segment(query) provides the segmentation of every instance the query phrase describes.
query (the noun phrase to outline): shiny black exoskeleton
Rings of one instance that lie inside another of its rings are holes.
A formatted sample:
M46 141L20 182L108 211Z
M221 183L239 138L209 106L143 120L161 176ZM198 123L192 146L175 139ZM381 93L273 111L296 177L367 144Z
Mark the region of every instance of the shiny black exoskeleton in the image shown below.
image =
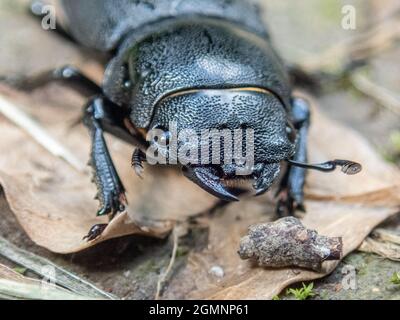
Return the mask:
M357 173L361 166L348 161L337 160L318 165L306 165L306 145L310 114L306 101L293 97L286 69L272 47L268 33L261 20L258 7L246 0L115 0L61 0L58 10L64 23L57 30L86 46L109 54L110 59L107 65L102 86L97 85L73 67L65 66L33 78L20 80L19 87L32 89L53 80L59 80L75 87L90 97L84 112L84 122L90 131L92 141L91 160L101 205L97 215L114 214L124 210L125 200L124 189L110 156L102 133L106 131L137 146L131 159L134 169L140 176L146 157L146 148L161 141L146 139L146 133L153 129L166 131L164 147L169 144L168 127L171 122L176 123L177 130L191 129L197 132L207 129L222 130L251 129L254 133L254 162L249 173L239 176L235 173L243 164L222 162L217 164L204 164L192 162L181 164L183 173L203 189L225 201L238 200L232 181L243 179L251 180L257 195L267 191L279 174L282 161L287 161L288 169L282 180L278 195L278 211L290 213L297 208L303 208L303 191L305 167L329 172L339 165L348 173ZM95 226L88 234L88 240L95 238L105 226ZM32 7L36 14L41 15L41 4L35 3ZM167 149L166 156L171 157Z

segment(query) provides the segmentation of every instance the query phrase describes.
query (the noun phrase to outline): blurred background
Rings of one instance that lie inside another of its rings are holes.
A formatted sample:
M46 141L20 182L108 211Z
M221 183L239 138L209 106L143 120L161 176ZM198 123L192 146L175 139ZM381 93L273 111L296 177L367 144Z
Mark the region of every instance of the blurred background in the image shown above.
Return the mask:
M400 166L400 2L396 0L304 0L300 1L280 0L259 0L264 12L264 18L269 28L275 46L288 65L295 66L312 77L313 83L305 86L318 100L325 113L357 130L370 141L385 160ZM29 0L0 0L0 75L30 74L64 64L72 64L82 68L99 80L98 67L92 60L88 63L89 51L80 49L56 35L51 38L27 12ZM44 256L50 257L58 263L86 276L103 287L112 286L117 294L128 298L149 298L151 290L138 283L132 284L136 279L125 280L132 275L113 271L107 274L106 265L117 262L127 269L132 269L130 255L124 254L123 258L113 249L117 242L121 253L129 246L131 256L143 249L131 245L125 238L113 240L94 248L90 253L61 257L34 246L15 225L3 196L0 201L0 234L7 234L13 242ZM388 275L400 270L399 263L372 254L356 252L348 256L342 263L356 265L360 291L342 290L336 286L342 275L339 267L332 275L315 282L316 299L377 298L400 298L400 293L389 289L387 285ZM160 261L150 263L146 256L135 260L135 268L142 268L148 278L157 271L157 264L168 259L169 250L166 245L156 241L144 240L142 247L152 247L158 254ZM347 14L342 12L343 6L352 6L355 11L355 28L345 29L342 23ZM102 264L102 272L88 273L85 264ZM95 261L100 251L108 254L107 261ZM82 264L76 265L76 260Z

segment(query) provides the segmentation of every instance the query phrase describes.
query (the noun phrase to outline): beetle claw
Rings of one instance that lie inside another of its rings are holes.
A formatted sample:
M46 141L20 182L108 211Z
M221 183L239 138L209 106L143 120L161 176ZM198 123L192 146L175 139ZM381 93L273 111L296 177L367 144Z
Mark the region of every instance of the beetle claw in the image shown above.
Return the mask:
M227 201L237 201L239 200L236 196L229 192L221 182L221 178L217 176L215 168L209 167L204 167L196 166L198 167L188 166L184 166L182 169L184 175L193 182L206 191L222 200Z
M97 224L93 226L92 226L87 235L84 236L82 240L87 240L88 242L94 240L100 236L107 226L107 224Z

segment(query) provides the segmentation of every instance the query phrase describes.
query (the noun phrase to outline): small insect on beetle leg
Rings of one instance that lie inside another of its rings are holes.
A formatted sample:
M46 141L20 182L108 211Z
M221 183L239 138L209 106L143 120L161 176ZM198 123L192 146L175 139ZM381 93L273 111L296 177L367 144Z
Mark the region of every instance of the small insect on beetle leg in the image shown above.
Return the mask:
M293 215L295 210L306 211L303 204L304 198L304 188L306 169L288 164L287 170L282 180L279 188L277 194L278 201L277 206L277 214L280 216ZM300 98L293 98L292 103L292 116L293 124L297 130L298 134L298 140L293 160L300 162L307 162L307 141L310 119L310 110L308 102Z
M143 164L146 160L146 155L140 148L136 148L133 153L132 155L131 162L132 167L134 170L137 176L138 176L141 178L143 178L143 170L144 172Z
M90 100L86 107L84 117L84 122L90 132L92 144L91 149L91 157L90 164L93 169L94 178L98 191L96 198L100 201L100 208L97 213L98 216L110 214L111 218L116 214L125 210L127 202L125 195L125 190L119 177L112 160L104 138L104 124L107 123L109 124L114 122L107 107L108 102L103 96L96 96ZM88 234L85 238L89 241L95 239L104 229L105 225L95 225L90 230Z

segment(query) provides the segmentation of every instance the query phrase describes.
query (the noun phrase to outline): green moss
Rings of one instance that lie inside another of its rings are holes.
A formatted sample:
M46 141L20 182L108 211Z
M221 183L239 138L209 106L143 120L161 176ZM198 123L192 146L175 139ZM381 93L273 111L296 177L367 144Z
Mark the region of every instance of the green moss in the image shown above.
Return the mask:
M394 272L390 280L391 283L396 285L400 285L400 272Z
M14 270L14 271L20 274L24 275L26 273L27 269L28 268L20 267L16 267L12 269Z
M367 265L366 263L362 263L361 265L356 267L357 273L359 276L363 276L367 274Z
M311 297L315 296L315 294L313 291L314 284L312 281L311 283L307 285L303 283L302 284L302 288L296 288L298 289L291 288L287 289L286 294L289 295L293 295L296 300L305 300Z
M153 259L150 259L139 266L135 272L136 275L140 278L144 277L150 273L155 273L159 271L159 267Z

